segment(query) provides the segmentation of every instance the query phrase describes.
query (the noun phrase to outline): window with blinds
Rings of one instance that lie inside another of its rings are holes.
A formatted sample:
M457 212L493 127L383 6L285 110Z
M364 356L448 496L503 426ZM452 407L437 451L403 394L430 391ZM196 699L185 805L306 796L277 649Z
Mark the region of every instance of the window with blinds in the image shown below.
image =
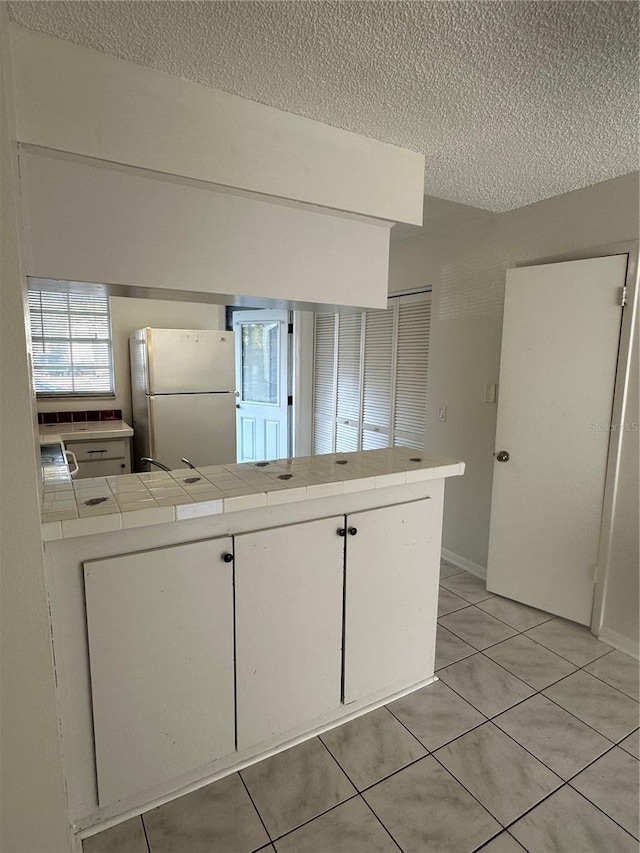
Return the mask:
M369 311L354 315L318 313L315 317L315 361L313 399L313 452L317 454L399 446L423 448L426 425L427 386L431 309L431 293L420 293L390 299L387 310Z
M61 293L50 291L29 290L29 305L34 377L36 393L42 395L78 396L109 395L114 394L113 361L108 296L99 294Z

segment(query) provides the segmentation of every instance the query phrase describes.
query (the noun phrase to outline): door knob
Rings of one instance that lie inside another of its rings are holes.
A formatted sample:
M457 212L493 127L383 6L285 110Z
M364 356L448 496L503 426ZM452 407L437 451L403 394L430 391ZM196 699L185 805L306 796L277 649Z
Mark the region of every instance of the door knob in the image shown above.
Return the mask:
M496 461L501 462L505 462L509 460L510 456L508 452L503 450L495 454L496 460Z

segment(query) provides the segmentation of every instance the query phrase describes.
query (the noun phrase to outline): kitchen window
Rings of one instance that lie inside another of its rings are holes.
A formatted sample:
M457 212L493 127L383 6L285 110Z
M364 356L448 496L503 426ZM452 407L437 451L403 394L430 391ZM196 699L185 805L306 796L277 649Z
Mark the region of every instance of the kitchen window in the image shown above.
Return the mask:
M425 441L428 367L431 309L431 292L424 292L391 298L387 309L351 314L315 314L315 327L313 405L313 450L315 454L404 446L422 449Z
M35 389L38 396L110 396L114 394L113 359L108 295L98 293L69 293L29 289L29 307Z

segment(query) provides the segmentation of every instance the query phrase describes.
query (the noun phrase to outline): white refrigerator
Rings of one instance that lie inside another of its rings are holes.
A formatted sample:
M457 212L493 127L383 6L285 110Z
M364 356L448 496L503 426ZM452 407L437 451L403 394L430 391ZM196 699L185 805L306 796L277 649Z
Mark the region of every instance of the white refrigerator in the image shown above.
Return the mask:
M236 462L234 335L230 331L159 329L145 328L129 333L135 458L134 471L148 470L148 466L140 463L141 457L150 457L173 469L186 467L181 460L184 456L197 466Z

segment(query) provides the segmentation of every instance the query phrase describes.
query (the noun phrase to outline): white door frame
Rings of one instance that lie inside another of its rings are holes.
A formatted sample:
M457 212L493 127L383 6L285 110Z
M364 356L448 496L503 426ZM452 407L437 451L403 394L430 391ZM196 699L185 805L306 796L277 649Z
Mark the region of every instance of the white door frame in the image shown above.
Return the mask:
M628 396L632 349L632 338L637 324L640 294L639 281L639 241L635 241L608 247L597 254L588 257L627 253L629 258L626 279L626 304L623 311L611 422L621 424L629 417ZM615 511L618 497L623 434L622 430L611 431L608 453L602 519L597 563L598 569L594 589L594 600L591 621L591 631L598 636L601 630L609 577L611 569L610 560L613 539Z
M303 311L293 310L292 314L293 318L293 354L290 360L291 372L291 391L293 398L293 404L291 408L291 456L310 456L312 452L312 409L314 358L314 312L307 310Z

